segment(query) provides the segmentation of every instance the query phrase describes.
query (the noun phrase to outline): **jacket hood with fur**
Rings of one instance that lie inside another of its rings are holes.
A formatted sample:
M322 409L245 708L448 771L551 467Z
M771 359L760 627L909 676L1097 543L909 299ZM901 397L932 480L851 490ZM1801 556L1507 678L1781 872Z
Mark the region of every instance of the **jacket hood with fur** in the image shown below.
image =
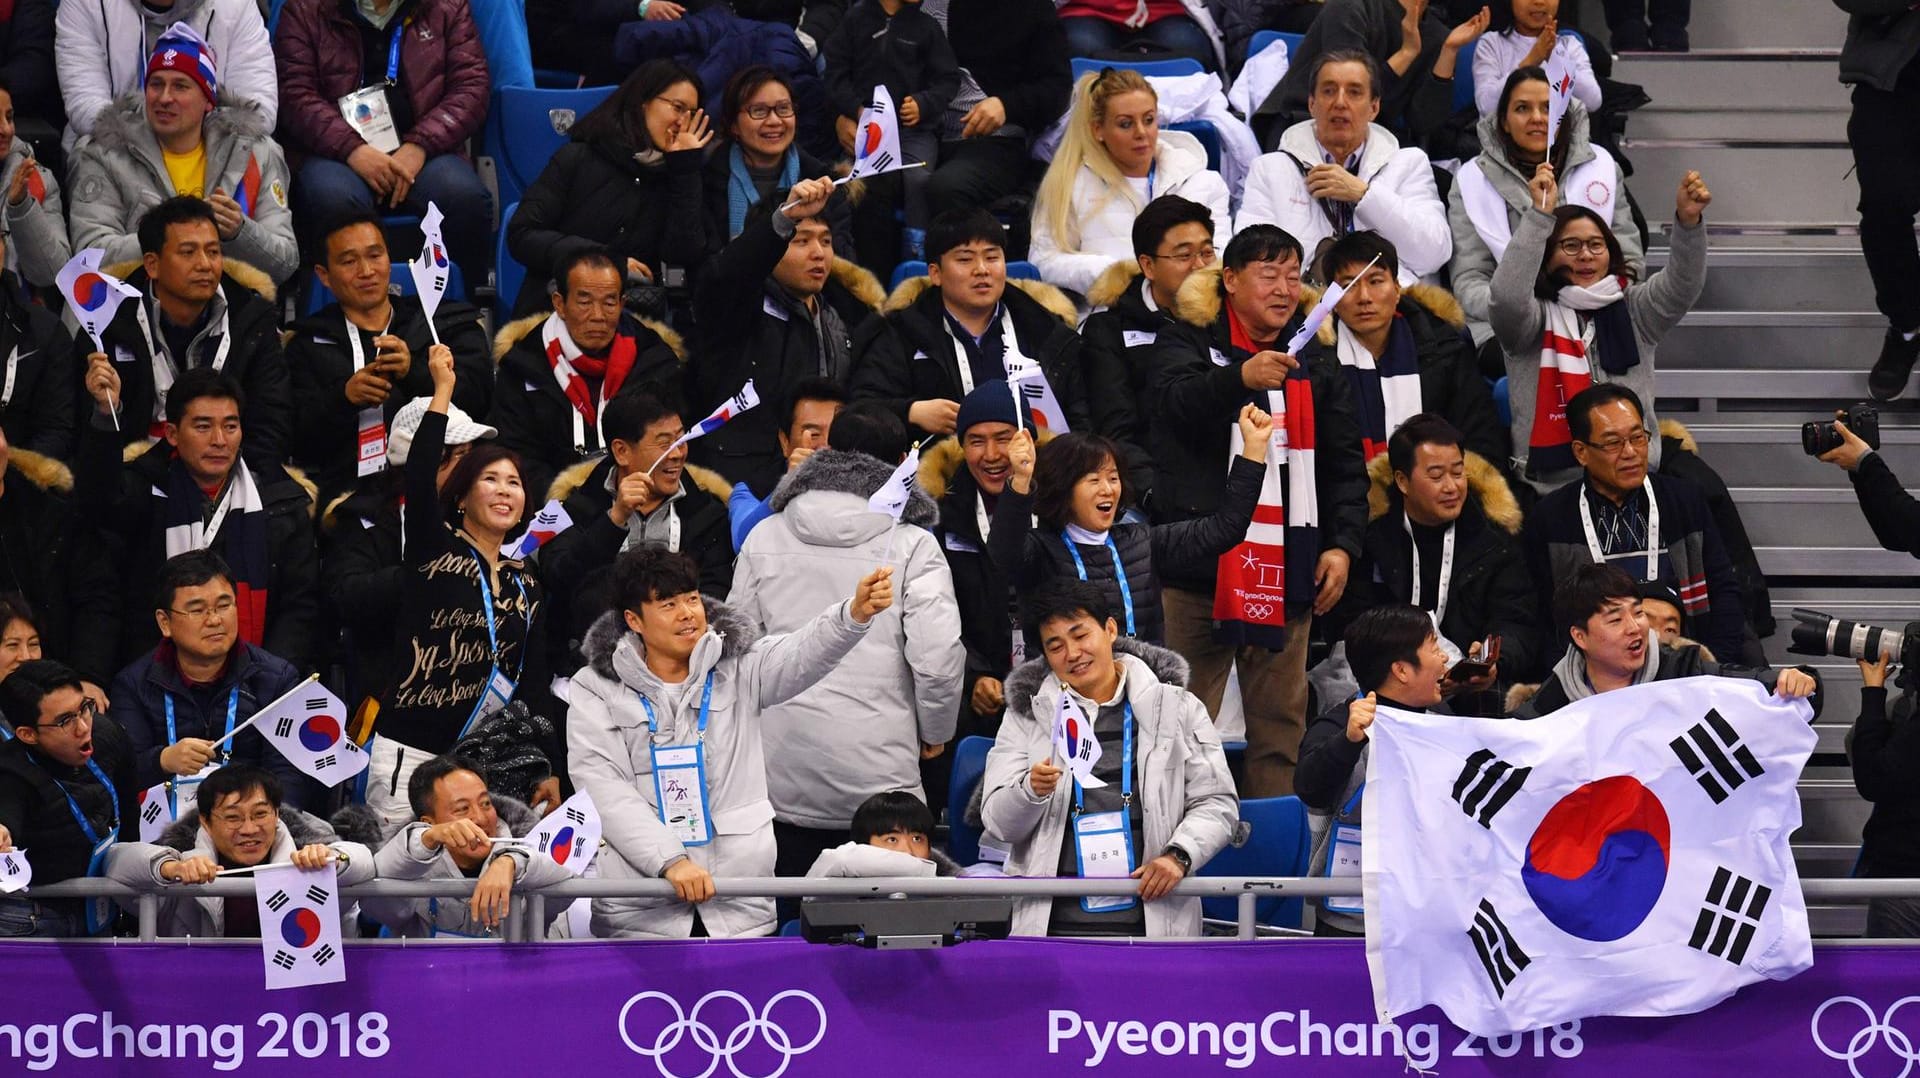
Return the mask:
M1078 327L1078 314L1074 304L1058 287L1039 281L1019 278L1008 278L1006 282L1008 294L1017 291L1040 305L1070 328ZM884 314L893 315L912 307L933 284L928 276L923 275L902 281L886 299L881 309Z
M517 343L532 333L537 333L552 312L545 311L510 321L496 333L493 343L493 358L498 365ZM683 366L687 360L687 348L683 335L664 322L623 313L622 322L634 321L652 331L664 342Z
M72 493L75 478L69 466L55 459L36 452L19 448L12 448L7 458L11 468L40 491L64 494Z
M871 537L876 528L884 530L884 524L836 509L830 514L813 514L800 507L800 512L790 512L802 495L819 492L832 492L868 498L886 483L894 467L863 453L823 449L813 454L781 480L768 501L772 512L789 514L802 540L827 545L850 545ZM909 499L901 518L902 522L930 529L938 522L938 510L932 498L918 487L909 490Z
M1469 492L1489 521L1511 535L1518 536L1523 522L1523 514L1518 501L1501 471L1476 453L1465 451L1465 461ZM1386 454L1381 454L1369 462L1367 470L1371 485L1368 496L1368 518L1370 522L1386 515L1399 501L1398 491L1393 482L1391 464Z
M1096 277L1086 296L1090 307L1096 310L1110 307L1129 291L1135 288L1143 275L1136 260L1115 262Z
M1115 656L1130 656L1141 661L1158 680L1166 684L1185 688L1191 672L1188 662L1172 650L1122 635L1114 641ZM1004 681L1006 702L1009 710L1026 710L1030 708L1033 698L1051 670L1043 657L1029 660L1013 670Z
M564 503L583 487L595 470L607 459L604 455L596 455L571 465L559 472L549 486L547 497ZM724 504L731 494L732 484L718 472L689 463L684 466L683 477L692 480L697 488L719 499Z
M123 154L138 152L139 144L152 142L155 138L147 123L144 94L137 92L124 95L95 119L91 139L103 149ZM209 112L203 122L203 145L225 137L252 141L272 136L272 124L263 108L255 101L238 99L223 91L218 96L218 106ZM168 22L179 21L178 16L171 16Z
M621 681L612 661L622 639L633 637L635 650L643 653L644 647L627 627L618 611L609 611L596 620L582 642L581 651L591 670L617 685ZM721 659L737 658L749 651L762 636L760 629L752 621L722 602L711 597L702 597L710 631L721 639Z
M1432 285L1416 284L1403 288L1400 309L1404 311L1410 306L1419 308L1456 330L1466 329L1467 321L1464 311L1453 294L1442 288ZM1316 338L1324 345L1331 347L1337 344L1336 318L1329 317L1317 331ZM1302 307L1309 307L1303 294Z
M1182 284L1176 295L1172 313L1181 322L1203 329L1210 329L1221 318L1225 295L1221 266L1216 265L1193 272ZM1302 285L1298 308L1302 311L1310 310L1320 300L1321 292L1313 287Z

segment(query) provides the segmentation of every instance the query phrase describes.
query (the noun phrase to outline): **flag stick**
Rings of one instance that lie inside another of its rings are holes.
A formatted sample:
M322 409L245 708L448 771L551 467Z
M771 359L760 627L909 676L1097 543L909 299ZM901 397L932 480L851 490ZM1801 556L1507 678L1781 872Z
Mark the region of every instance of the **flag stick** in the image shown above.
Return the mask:
M262 870L292 866L294 862L267 862L256 865L217 870L216 876L224 876L251 873ZM330 862L347 863L347 858L339 855L337 851L330 851Z
M221 738L211 742L211 746L217 746L231 739L244 730L252 726L260 716L269 712L280 703L288 699L310 684L319 680L319 674L315 673L304 679L290 690L263 707L257 709L251 717Z
M929 162L922 161L906 164L894 169L890 169L885 173L877 173L873 175L884 174L929 166ZM867 178L864 176L851 174L833 179L831 184L836 188L857 179ZM798 201L789 201L779 207L778 212L784 212L798 204Z
M433 345L439 345L442 343L437 332L433 317L430 316L425 319L429 327L431 340Z
M122 429L119 417L119 402L117 398L109 402L111 416L114 430L119 433ZM104 354L106 350L102 336L96 332L88 331L96 343L96 351ZM33 163L30 157L26 167L32 167Z
M882 565L890 565L894 542L894 538L898 527L898 518L896 517L890 525L886 547L886 551L882 561Z

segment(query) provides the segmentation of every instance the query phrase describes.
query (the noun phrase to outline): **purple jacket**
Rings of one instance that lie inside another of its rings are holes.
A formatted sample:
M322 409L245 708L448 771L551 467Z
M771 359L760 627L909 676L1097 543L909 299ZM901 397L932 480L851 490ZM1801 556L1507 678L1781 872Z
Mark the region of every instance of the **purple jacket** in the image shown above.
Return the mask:
M280 128L290 151L344 161L363 141L340 113L337 99L363 86L361 26L352 13L352 0L288 0L273 38L281 90ZM480 130L489 106L489 79L484 52L466 0L402 0L407 5L399 17L408 20L401 49L401 65L414 116L413 127L400 133L402 142L418 144L430 156L464 152L464 144ZM377 79L384 72L370 72L369 79Z

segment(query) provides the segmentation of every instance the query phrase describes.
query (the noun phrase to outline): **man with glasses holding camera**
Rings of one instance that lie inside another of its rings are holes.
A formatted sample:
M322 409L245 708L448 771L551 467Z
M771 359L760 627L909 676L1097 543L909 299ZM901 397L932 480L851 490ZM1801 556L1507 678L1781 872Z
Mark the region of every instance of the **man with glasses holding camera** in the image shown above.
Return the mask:
M1689 634L1723 661L1765 665L1749 651L1737 578L1705 499L1691 482L1653 472L1649 465L1650 434L1639 395L1619 383L1600 383L1581 391L1568 402L1566 412L1574 456L1585 475L1545 496L1528 514L1522 537L1534 581L1560 584L1573 568L1592 563L1616 564L1637 582L1662 581L1680 596ZM1542 593L1542 623L1547 625L1554 595Z

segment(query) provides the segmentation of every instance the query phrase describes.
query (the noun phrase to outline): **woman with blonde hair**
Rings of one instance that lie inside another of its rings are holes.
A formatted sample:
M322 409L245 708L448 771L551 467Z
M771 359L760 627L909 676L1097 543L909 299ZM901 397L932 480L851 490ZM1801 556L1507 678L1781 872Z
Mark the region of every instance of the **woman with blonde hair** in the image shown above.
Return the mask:
M1107 68L1081 77L1076 84L1071 109L1060 144L1037 192L1032 219L1031 256L1045 281L1085 294L1099 274L1117 262L1133 260L1131 231L1134 218L1147 203L1161 195L1178 195L1209 207L1216 235L1231 235L1228 187L1218 173L1208 169L1205 150L1190 133L1159 130L1157 95L1146 78L1131 69Z

